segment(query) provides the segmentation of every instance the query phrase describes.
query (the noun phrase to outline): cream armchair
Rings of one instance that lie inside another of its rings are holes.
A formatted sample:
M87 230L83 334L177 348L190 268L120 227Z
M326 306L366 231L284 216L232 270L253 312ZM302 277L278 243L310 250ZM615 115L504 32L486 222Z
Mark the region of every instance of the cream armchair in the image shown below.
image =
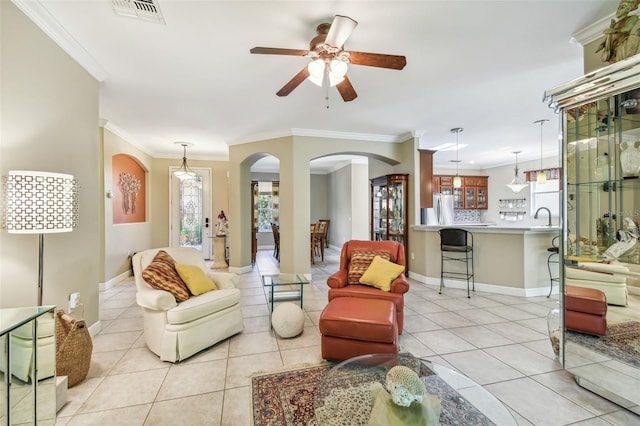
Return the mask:
M137 304L144 309L144 334L147 347L164 361L174 362L183 360L243 330L243 322L240 304L240 291L237 287L238 279L236 274L221 272L211 272L206 266L199 252L191 248L166 247L146 250L135 254L132 260L137 292L136 296ZM195 265L201 268L219 289L207 292L178 303L171 293L151 287L142 277L142 273L160 250L164 250L179 264Z
M33 321L29 321L6 335L0 336L0 372L4 372L4 367L7 358L5 350L6 339L10 337L10 358L12 375L25 382L29 382L33 373ZM37 357L38 375L39 380L55 376L56 344L56 338L55 321L53 312L48 312L37 318L37 332L36 339L38 351ZM24 308L3 309L1 322L5 325L24 320Z

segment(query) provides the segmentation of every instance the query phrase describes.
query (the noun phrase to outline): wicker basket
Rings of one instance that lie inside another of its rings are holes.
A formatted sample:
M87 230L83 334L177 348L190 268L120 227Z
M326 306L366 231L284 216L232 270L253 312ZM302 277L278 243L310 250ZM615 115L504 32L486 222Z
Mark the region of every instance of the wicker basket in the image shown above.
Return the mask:
M90 334L84 320L77 320L69 315L65 314L63 310L57 310L56 333L56 375L61 376L68 376L68 386L71 387L83 381L87 375L90 367L93 346Z

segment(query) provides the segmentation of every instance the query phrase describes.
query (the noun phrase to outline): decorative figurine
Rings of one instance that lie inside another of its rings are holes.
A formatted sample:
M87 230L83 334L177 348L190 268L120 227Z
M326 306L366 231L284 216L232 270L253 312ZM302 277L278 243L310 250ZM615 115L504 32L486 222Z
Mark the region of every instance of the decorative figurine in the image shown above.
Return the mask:
M218 221L216 227L216 236L225 236L229 233L228 226L228 220L223 210L222 209L220 213L218 216Z
M611 260L616 259L630 252L634 248L638 241L640 234L636 225L632 219L627 216L624 220L627 225L627 230L619 230L617 233L618 242L611 245L604 253L605 259Z
M413 401L422 402L423 397L426 393L426 389L424 384L417 374L410 368L405 366L394 366L387 372L385 386L391 395L393 402L400 406L406 407L410 406Z

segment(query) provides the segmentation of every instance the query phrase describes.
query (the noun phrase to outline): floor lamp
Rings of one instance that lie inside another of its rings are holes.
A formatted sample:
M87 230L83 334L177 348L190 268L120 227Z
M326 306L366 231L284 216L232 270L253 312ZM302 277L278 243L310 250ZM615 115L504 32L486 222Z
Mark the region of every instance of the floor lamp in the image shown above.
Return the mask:
M38 283L38 306L42 306L43 290L43 264L44 234L69 232L77 226L78 212L77 182L72 175L37 171L9 171L6 182L6 190L5 220L6 228L9 233L26 234L39 234Z

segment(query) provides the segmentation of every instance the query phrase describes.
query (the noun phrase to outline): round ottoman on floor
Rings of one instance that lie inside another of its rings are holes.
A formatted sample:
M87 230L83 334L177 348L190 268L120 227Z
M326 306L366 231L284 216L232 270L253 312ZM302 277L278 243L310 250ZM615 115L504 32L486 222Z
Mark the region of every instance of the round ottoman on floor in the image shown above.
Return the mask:
M289 338L294 337L302 333L304 326L304 314L302 310L298 305L291 303L284 303L277 306L274 310L272 316L272 326L277 335L283 338Z

